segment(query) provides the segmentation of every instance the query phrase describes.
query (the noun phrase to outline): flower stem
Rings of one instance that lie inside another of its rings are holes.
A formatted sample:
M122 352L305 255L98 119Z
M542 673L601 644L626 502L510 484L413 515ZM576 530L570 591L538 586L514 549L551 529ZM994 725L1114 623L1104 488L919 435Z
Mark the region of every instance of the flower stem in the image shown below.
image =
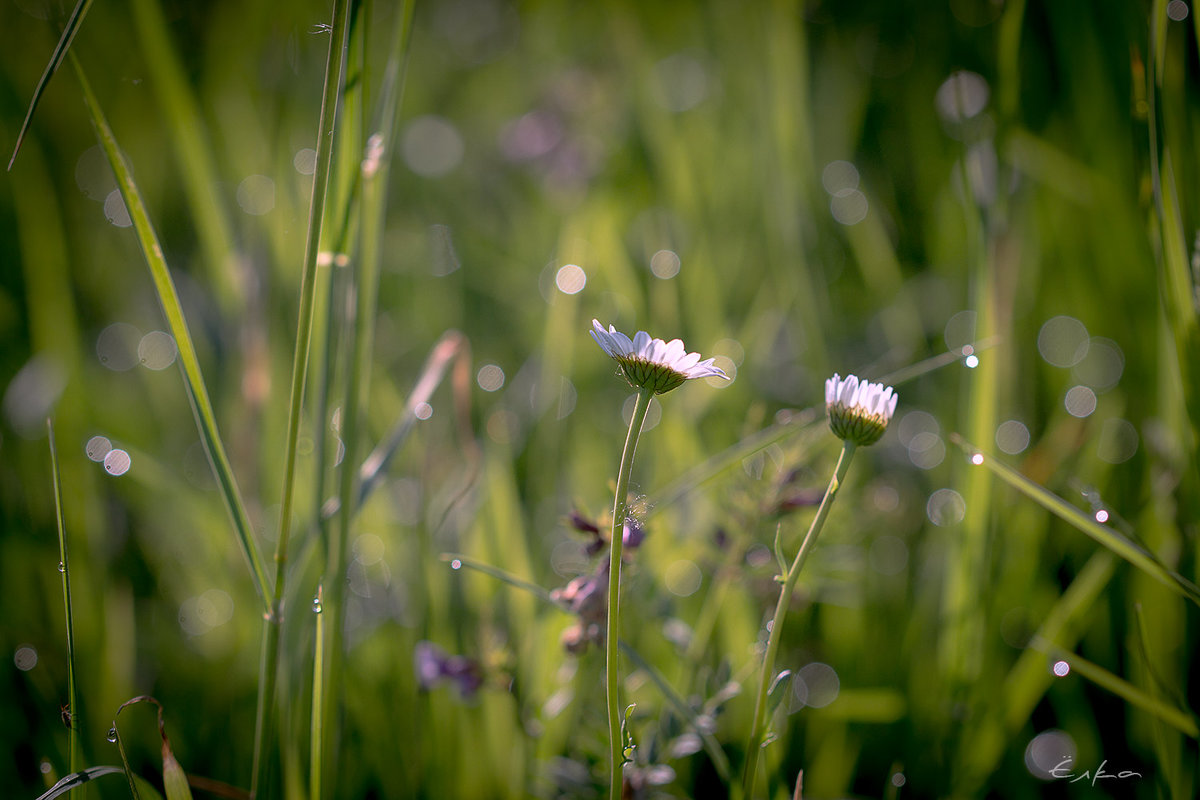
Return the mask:
M618 691L618 607L624 524L627 513L627 498L631 470L638 440L654 391L650 386L639 389L620 465L615 495L611 535L606 642L606 679L611 755L610 800L620 800L622 793L622 770L624 759Z
M804 539L786 575L769 631L768 642L763 664L743 776L743 800L752 800L759 752L761 748L766 726L766 705L768 689L772 682L776 658L782 636L783 625L800 572L818 537L841 483L844 479L856 447L852 441L845 440L833 475L816 514Z

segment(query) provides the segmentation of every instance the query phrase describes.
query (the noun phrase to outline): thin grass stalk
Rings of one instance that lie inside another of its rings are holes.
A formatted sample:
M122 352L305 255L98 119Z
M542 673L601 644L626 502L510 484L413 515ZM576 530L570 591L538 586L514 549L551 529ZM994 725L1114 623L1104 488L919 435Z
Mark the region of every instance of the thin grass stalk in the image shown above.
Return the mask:
M70 584L70 570L63 509L61 481L52 420L47 419L47 427L60 558L59 569L62 576L62 585L66 633L67 659L68 698L64 717L69 729L69 772L74 773L80 770L82 760L79 734L77 692L75 669L75 656L73 614Z
M328 52L317 142L317 152L310 206L306 246L301 283L298 330L295 346L286 443L285 467L280 516L280 527L275 553L276 577L273 594L264 621L264 635L256 716L255 741L251 794L256 798L264 784L269 760L265 755L273 738L275 724L274 701L288 547L291 530L296 472L296 458L314 310L316 267L331 164L337 115L338 97L341 89L349 24L349 0L334 0L332 28Z
M627 499L632 467L640 432L654 394L653 388L648 386L639 389L620 464L615 494L611 534L607 615L606 648L606 684L611 758L610 771L610 800L621 800L624 756L619 695L618 639L619 633L619 594L622 559L624 522L628 511Z
M324 630L323 587L318 585L313 607L316 616L315 631L315 648L313 662L312 700L310 734L310 797L315 798L320 797L322 784L324 728L326 723L324 702L325 690L324 667Z
M324 584L328 587L326 607L331 615L324 649L329 658L320 687L323 710L335 709L334 694L341 685L345 615L345 577L346 551L354 519L360 507L360 470L356 469L365 416L365 399L369 393L371 355L373 348L389 168L397 114L403 87L402 65L406 62L413 3L407 1L397 17L382 94L377 133L369 137L358 180L361 216L361 257L355 266L357 272L347 307L354 324L351 359L342 409L341 433L345 449L340 472L337 519L328 538ZM334 745L336 732L326 719L319 732L320 741L316 744L334 775L337 767ZM319 793L324 787L314 783L313 789Z
M762 746L766 725L766 707L769 688L774 681L773 674L785 620L799 575L817 540L838 491L845 477L856 448L853 442L845 439L834 471L817 512L801 545L789 568L781 590L769 632L767 647L764 656L742 780L743 800L753 800L757 768L758 756Z
M329 664L322 690L327 707L334 708L334 694L338 689L342 668L345 610L345 581L346 550L358 506L356 502L359 471L352 466L357 463L365 411L363 407L368 391L375 319L382 228L383 194L386 189L386 170L381 167L383 140L377 133L371 139L363 166L363 228L362 257L355 267L358 273L352 303L354 326L351 361L342 413L342 437L345 448L339 482L339 512L328 543L325 582L329 587L327 604L332 614L327 645ZM331 758L330 765L336 773L333 741L335 732L329 724L321 730L323 741L322 752Z
M216 418L181 304L160 244L132 174L82 68L72 51L69 56L81 86L87 108L102 148L113 172L151 274L163 312L178 349L178 360L183 372L185 389L196 420L199 433L243 553L248 563L264 608L268 610L271 588L254 542L252 526L217 426Z

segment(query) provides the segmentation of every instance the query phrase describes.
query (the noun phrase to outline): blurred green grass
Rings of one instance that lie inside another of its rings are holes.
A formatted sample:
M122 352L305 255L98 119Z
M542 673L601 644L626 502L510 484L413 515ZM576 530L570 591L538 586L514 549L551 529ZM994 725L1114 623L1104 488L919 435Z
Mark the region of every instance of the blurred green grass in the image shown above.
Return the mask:
M499 389L471 385L471 434L456 426L447 383L361 513L353 535L338 797L590 796L605 767L601 656L567 656L557 639L571 618L490 576L448 569L437 555L458 550L550 589L588 568L563 517L576 506L597 515L610 505L628 392L586 334L591 318L684 341L737 371L729 388L690 385L661 399L661 421L644 435L633 482L648 496L792 410L816 405L833 370L878 376L995 333L974 371L957 360L904 383L894 432L861 457L801 585L779 666L830 665L841 685L835 702L780 716L766 754L773 796L784 797L802 768L807 796L1090 796L1088 783L1041 782L1026 767L1027 746L1047 730L1069 735L1080 771L1101 763L1143 773L1118 787L1131 796L1194 796L1197 743L1074 673L1057 679L1026 638L1053 620L1058 644L1178 709L1195 706L1196 608L1125 564L1101 564L1095 542L967 464L945 438L955 430L1090 514L1099 508L1186 577L1197 578L1196 375L1178 262L1196 237L1196 16L1165 24L1165 46L1152 50L1149 4L1097 10L1071 4L596 3L419 2L386 222L364 453L399 418L428 351L447 329L465 333L475 362L504 372ZM162 701L176 754L187 771L248 787L261 622L255 590L210 477L177 367L154 371L98 343L115 322L145 333L166 328L132 232L109 223L102 203L115 185L99 165L76 81L66 70L52 81L0 199L0 386L0 577L6 585L0 783L33 798L45 781L38 765L66 772L66 650L45 417L55 417L72 574L83 763L116 763L105 735L119 703L146 692ZM144 22L155 3L94 7L74 44L144 194L178 284L216 413L264 553L273 547L310 178L294 164L314 142L329 9L318 4L161 3L162 31ZM779 498L824 485L837 446L818 421L656 508L626 587L630 645L704 715L736 769L750 724L748 692L720 701L728 682L753 684L753 645L777 591L769 557ZM284 796L303 796L317 553L314 490L299 498L280 673ZM634 671L628 682L643 769L670 796L723 797L709 760L653 683ZM58 3L8 0L0 8L0 143L13 142L31 91L57 38ZM464 702L451 686L419 692L412 652L423 639L479 662L484 688ZM1114 351L1121 359L1055 367L1044 323L1061 315L1083 323L1093 360ZM393 7L372 7L362 85L376 98ZM1179 222L1155 205L1150 115L1159 155L1170 152ZM97 434L132 454L130 472L114 478L83 452ZM155 772L155 732L121 729L136 770ZM1005 456L995 428L1010 419L1025 425L1029 445ZM1077 418L1063 404L1072 386L1092 387L1096 410ZM555 285L562 265L581 266L587 285L572 295ZM803 509L781 517L789 553L808 521ZM302 433L309 447L331 430L310 406ZM464 435L483 447L483 468L474 479ZM315 485L313 456L301 459L302 487ZM162 36L181 74L151 67L165 60Z

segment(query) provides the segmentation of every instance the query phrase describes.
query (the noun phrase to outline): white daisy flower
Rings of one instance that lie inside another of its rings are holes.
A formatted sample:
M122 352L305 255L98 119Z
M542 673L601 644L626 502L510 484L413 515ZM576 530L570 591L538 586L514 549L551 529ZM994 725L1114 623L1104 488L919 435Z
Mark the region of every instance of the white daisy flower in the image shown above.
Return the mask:
M892 387L861 380L852 374L843 379L837 373L826 381L826 406L831 428L836 436L861 446L873 444L881 438L894 413L898 399Z
M610 325L607 332L595 318L591 334L599 346L620 365L622 373L634 388L651 387L656 394L662 394L678 387L688 380L705 377L729 378L721 369L715 366L713 357L702 361L698 353L688 353L682 341L677 339L666 342L640 330L632 339Z

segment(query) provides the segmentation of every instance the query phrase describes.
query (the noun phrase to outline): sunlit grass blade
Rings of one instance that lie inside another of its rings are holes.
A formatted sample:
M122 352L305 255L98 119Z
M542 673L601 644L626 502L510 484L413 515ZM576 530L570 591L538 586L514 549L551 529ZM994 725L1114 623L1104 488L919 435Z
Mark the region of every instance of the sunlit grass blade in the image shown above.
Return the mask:
M25 117L15 143L14 150L7 167L10 172L29 127L36 108L51 79L68 53L71 44L92 4L92 0L78 0L68 20L58 43L35 89Z
M62 586L66 634L67 660L68 699L64 716L69 728L69 771L74 773L80 770L81 762L78 709L75 664L75 642L70 580L70 569L63 510L61 481L52 420L47 419L47 427L60 558L59 569L62 576Z
M988 468L994 475L1131 564L1193 602L1200 606L1200 589L1191 581L1168 568L1151 553L1113 529L1103 525L1068 502L968 443L959 434L952 434L950 438L970 456L982 457L982 465Z
M275 718L275 695L285 571L292 522L297 453L315 305L316 273L333 150L339 96L343 87L343 73L349 26L349 0L335 0L332 11L332 25L326 65L324 87L317 136L316 160L310 204L304 260L301 278L298 325L293 357L279 530L275 552L276 580L265 620L257 705L251 795L258 796L264 785L270 759L266 753L274 738Z
M95 766L65 776L34 800L53 800L87 783L103 776L117 774L124 774L124 768L115 766Z
M71 59L82 88L85 102L105 156L113 171L152 277L159 300L177 348L187 394L190 400L202 441L244 555L250 567L257 591L265 604L270 595L270 586L254 543L252 526L235 477L219 433L215 414L179 298L159 241L131 171L93 92L84 70L71 53Z
M1200 738L1200 727L1194 714L1171 705L1094 663L1045 640L1035 638L1029 646L1053 658L1066 661L1070 666L1071 672L1075 673L1148 713L1193 739Z

